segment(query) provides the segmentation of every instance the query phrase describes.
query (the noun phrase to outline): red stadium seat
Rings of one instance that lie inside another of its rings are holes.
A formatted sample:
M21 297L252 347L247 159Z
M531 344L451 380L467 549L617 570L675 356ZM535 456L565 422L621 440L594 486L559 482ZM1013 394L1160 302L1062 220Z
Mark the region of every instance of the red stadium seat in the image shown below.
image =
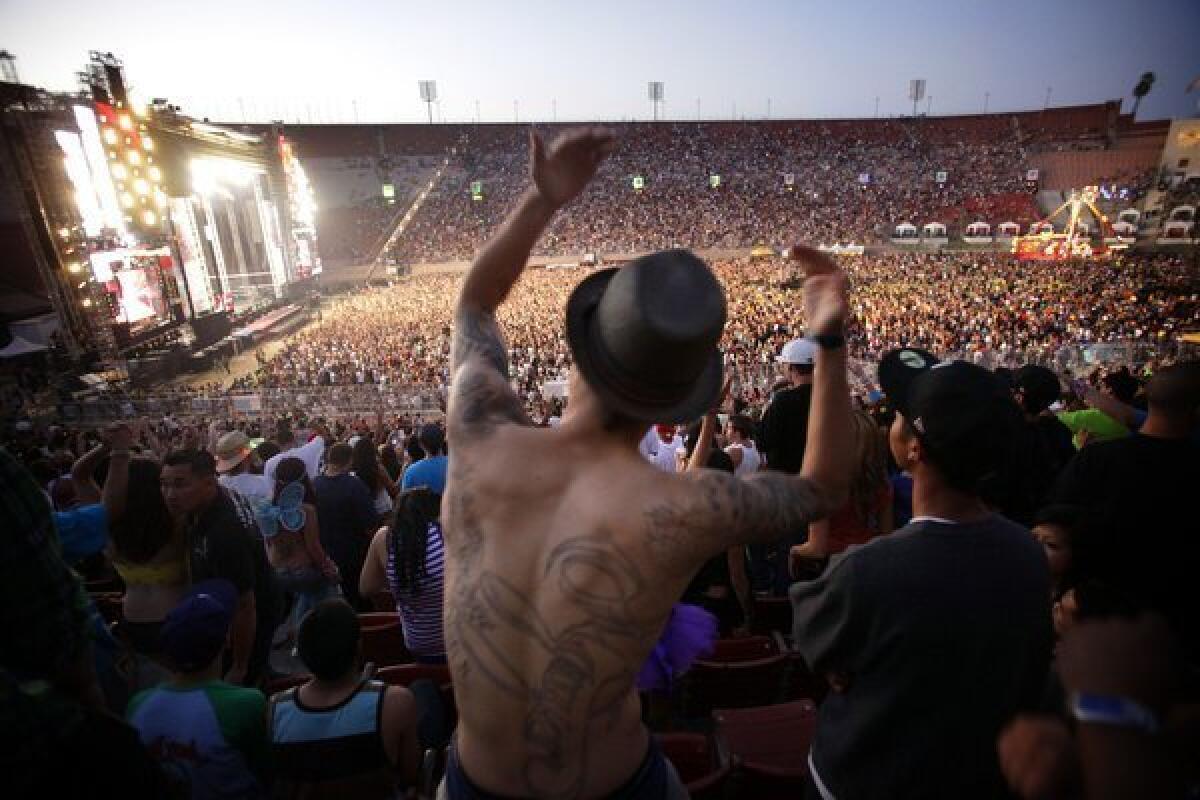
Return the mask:
M716 708L740 708L767 705L780 700L788 656L777 654L767 657L749 661L723 663L704 660L695 663L685 677L684 690L685 715L693 717L703 715Z
M394 625L399 626L400 622L400 617L393 604L391 609L382 610L373 612L363 612L358 615L360 625L363 629L390 626Z
M658 736L664 754L673 765L693 800L717 800L724 797L726 783L731 770L729 764L719 764L708 739L704 734L690 733L667 733Z
M714 735L721 763L734 763L738 768L743 796L765 800L800 797L808 773L807 758L816 726L816 707L810 700L753 708L715 710L713 714L716 726Z
M768 636L752 636L740 638L718 639L714 644L714 651L702 660L710 662L729 663L751 661L774 655L779 652L775 642Z
M408 686L416 680L427 679L444 688L451 686L451 677L449 669L446 665L409 663L401 665L384 667L378 670L375 677L389 685Z
M393 614L395 620L389 623L381 619L378 625L361 627L361 636L363 657L366 662L374 663L377 667L383 667L411 663L412 658L405 645L402 628L399 623L398 616Z

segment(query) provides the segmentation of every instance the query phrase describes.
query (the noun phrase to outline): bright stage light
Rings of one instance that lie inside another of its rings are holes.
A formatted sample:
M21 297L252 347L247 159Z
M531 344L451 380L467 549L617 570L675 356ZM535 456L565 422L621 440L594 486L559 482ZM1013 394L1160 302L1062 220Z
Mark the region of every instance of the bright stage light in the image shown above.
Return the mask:
M148 182L145 180L140 178L133 182L134 191L139 195L145 195L149 194L150 188Z
M64 154L65 169L74 189L74 195L85 230L90 236L99 235L104 225L104 216L79 135L68 131L55 131L55 137ZM69 233L65 228L59 233L65 239Z
M120 210L120 206L110 173L95 113L89 106L75 105L73 111L80 135L88 169L88 181L98 201L102 216L102 227L109 228L121 234L125 234L124 220Z
M71 262L67 267L69 272L76 274L80 272L82 268L78 262Z
M156 188L154 194L156 204L161 208L165 208L168 203L168 196L160 190Z
M118 125L123 130L129 131L133 129L133 124L130 115L123 113L118 116Z
M147 151L152 151L154 148L154 144L152 139L148 136L142 136L142 144L143 148Z
M155 182L160 182L162 177L161 170L155 166L151 166L148 170L148 174L151 180Z
M128 176L128 171L124 165L119 163L116 163L111 166L111 175L119 181L125 180Z
M81 305L85 308L90 308L92 305L92 300L89 298L84 298Z
M127 159L131 165L140 165L142 161L141 155L138 151L134 150L130 150L127 154Z
M157 216L154 211L147 210L142 213L142 222L149 227L157 223Z
M111 128L105 128L102 135L105 142L110 145L114 145L117 143L118 139L117 133Z
M134 199L133 195L128 192L126 192L121 195L121 203L124 208L132 208L134 204Z
M258 176L264 173L264 168L247 162L223 158L200 158L192 160L190 166L193 190L199 194L208 194L219 190L222 184L238 186L247 186Z

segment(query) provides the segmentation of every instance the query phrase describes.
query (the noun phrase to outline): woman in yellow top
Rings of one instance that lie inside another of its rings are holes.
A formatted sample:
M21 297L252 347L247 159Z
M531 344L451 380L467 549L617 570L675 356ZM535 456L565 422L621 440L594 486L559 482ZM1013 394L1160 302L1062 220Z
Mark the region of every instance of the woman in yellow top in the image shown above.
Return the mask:
M158 631L167 614L178 602L187 586L186 549L182 532L167 510L160 489L160 464L153 459L131 453L133 434L128 426L118 425L108 431L107 442L84 456L72 472L82 498L99 496L107 512L109 537L106 553L124 582L122 635L136 652L150 657L158 653ZM109 457L102 493L92 477L96 465L105 454Z

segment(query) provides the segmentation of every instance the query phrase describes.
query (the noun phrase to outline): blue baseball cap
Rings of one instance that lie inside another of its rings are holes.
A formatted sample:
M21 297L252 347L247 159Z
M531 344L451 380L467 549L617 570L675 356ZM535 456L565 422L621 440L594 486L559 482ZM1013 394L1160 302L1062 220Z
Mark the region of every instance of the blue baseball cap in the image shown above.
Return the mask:
M194 672L207 667L224 649L237 602L237 591L231 582L223 579L214 579L194 584L166 617L160 630L159 643L163 654L178 672Z

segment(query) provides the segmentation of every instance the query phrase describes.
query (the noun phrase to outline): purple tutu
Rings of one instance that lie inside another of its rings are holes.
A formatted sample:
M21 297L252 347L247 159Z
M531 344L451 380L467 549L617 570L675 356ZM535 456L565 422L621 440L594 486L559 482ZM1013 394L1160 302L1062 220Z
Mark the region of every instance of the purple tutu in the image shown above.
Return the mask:
M715 616L701 607L682 603L675 605L658 641L639 672L637 684L639 690L669 690L674 679L685 673L696 659L713 651L714 643L718 636L718 622Z

